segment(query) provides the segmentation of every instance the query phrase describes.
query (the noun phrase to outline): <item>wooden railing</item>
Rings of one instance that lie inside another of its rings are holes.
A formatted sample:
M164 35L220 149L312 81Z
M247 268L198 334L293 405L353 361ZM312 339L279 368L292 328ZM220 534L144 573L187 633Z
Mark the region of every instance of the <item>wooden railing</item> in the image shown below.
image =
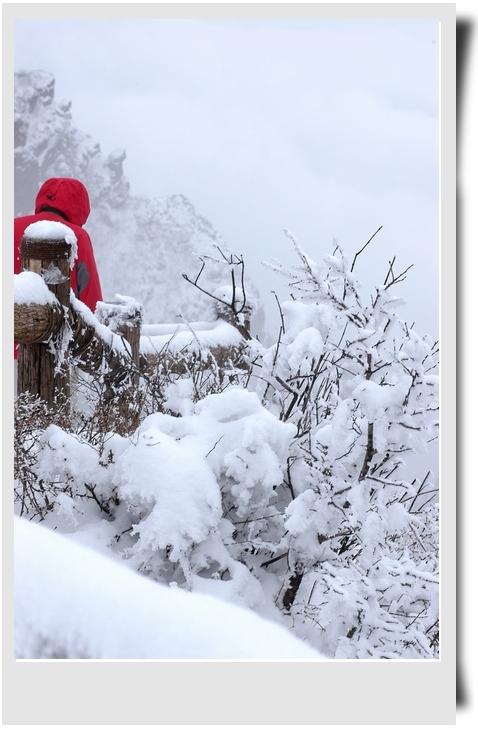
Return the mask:
M17 394L28 392L39 397L51 406L68 403L70 396L70 372L72 365L90 374L104 372L111 388L120 383L123 392L137 387L141 371L146 371L153 366L163 366L179 376L188 371L187 352L174 353L168 345L156 350L151 346L142 354L140 347L142 324L141 305L128 298L119 296L114 302L99 302L95 315L72 294L70 287L71 247L65 240L30 238L23 236L20 249L22 270L33 272L41 276L51 294L47 302L36 303L34 293L31 300L14 304L14 337L19 345L17 383ZM243 331L236 329L232 337L233 343L226 349L220 345L211 348L203 360L204 365L211 365L211 354L219 367L226 360L241 368L245 366ZM230 325L229 319L224 315L221 323ZM150 330L159 325L146 325L145 331ZM153 336L144 339L154 341L162 338ZM197 364L198 352L193 353Z

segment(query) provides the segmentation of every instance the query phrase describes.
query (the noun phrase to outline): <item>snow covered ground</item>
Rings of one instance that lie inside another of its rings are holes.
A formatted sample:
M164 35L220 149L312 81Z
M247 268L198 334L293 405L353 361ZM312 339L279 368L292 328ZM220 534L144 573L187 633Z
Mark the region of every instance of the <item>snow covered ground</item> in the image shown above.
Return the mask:
M92 412L79 411L66 427L32 401L16 401L16 512L51 529L19 529L17 584L17 654L26 658L297 658L283 641L288 629L329 658L434 658L439 654L437 488L431 471L413 476L407 455L424 454L438 433L437 343L409 328L398 315L394 286L404 274L394 275L387 285L377 288L372 304L361 301L360 286L341 251L317 264L298 250L303 267L284 270L303 300L283 304L283 333L279 343L264 349L256 339L249 343L248 355L255 357L247 385L207 373L204 384L192 368L187 377L144 379L138 389L151 398L142 409L140 425L120 433L105 427L102 414L113 402L101 400L101 387L83 392ZM149 324L147 332L172 334L172 327ZM272 621L272 633L256 631L256 624L266 625L257 614ZM22 532L41 532L22 543ZM210 333L203 323L192 334Z
M318 652L294 637L279 625L262 619L253 612L196 592L192 593L158 584L98 553L40 525L16 517L15 522L15 653L18 658L194 659L323 659Z

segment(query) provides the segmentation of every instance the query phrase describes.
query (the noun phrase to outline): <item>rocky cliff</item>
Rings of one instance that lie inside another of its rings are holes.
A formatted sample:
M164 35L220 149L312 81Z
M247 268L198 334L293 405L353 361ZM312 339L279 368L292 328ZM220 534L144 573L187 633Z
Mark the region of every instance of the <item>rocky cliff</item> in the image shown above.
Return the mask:
M209 319L214 316L211 299L185 283L181 273L195 274L201 265L196 254L214 254L214 244L225 244L208 220L198 214L185 195L160 196L154 199L133 195L124 169L126 153L120 149L105 156L99 143L91 136L79 130L74 124L71 101L56 101L54 75L43 71L20 71L15 74L15 215L32 213L37 188L44 180L53 176L71 176L82 180L89 191L92 211L86 227L90 234L94 245L105 298L117 293L133 296L145 305L145 320L154 322L173 321L180 313L188 320ZM219 264L212 263L204 281L212 289L229 281L229 272Z

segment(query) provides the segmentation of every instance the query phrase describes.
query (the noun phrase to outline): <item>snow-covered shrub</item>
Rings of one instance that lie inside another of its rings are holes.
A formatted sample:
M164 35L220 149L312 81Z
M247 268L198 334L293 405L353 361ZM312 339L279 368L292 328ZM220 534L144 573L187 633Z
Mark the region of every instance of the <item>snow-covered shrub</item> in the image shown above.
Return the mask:
M16 512L69 534L157 582L219 597L279 620L326 655L337 658L426 658L438 655L438 490L429 465L438 426L437 344L419 334L399 316L401 301L393 294L407 272L396 273L393 260L383 282L367 300L353 268L339 249L318 264L296 246L300 264L291 270L275 266L290 279L291 298L280 305L281 327L277 342L269 348L250 338L241 351L243 365L220 366L212 351L203 350L195 327L181 332L193 338L194 355L182 349L182 338L162 349L154 367L139 371L137 414L141 426L120 429L125 436L113 432L123 393L109 397L108 380L78 375L75 404L68 420L61 421L59 413L46 413L38 403L32 421L32 403L19 399L16 417ZM415 464L426 466L416 477Z
M427 546L422 543L424 506L438 492L429 471L423 479L411 479L408 455L427 452L427 444L437 439L437 409L436 343L420 335L397 315L401 301L394 296L395 287L407 273L395 274L393 261L382 285L376 288L370 301L364 301L361 287L341 250L317 264L296 247L301 266L290 271L276 264L275 268L289 276L293 298L282 306L282 325L278 342L264 353L261 377L267 381L262 401L297 430L289 457L288 490L292 499L284 510L288 567L278 604L331 656L432 656L435 650L428 633L437 620L437 524L431 530L429 519Z
M46 489L52 514L47 523L66 532L85 534L94 522L107 524L99 539L100 545L124 558L129 565L158 581L174 582L191 589L200 589L259 609L265 602L256 571L260 561L268 557L284 533L281 507L276 504L276 487L282 483L293 427L282 423L262 406L257 394L235 386L193 404L190 387L177 387L175 403L188 413L181 417L158 413L148 416L130 438L111 434L98 444L88 434L72 433L53 424L36 434L35 462L32 468L35 484Z
M40 399L27 393L23 393L16 398L14 412L14 494L15 508L19 515L41 520L60 503L68 492L68 486L55 480L41 479L36 471L39 455L42 449L41 438L46 428L53 422L59 423L66 427L68 423L68 414L64 405L53 409Z
M204 540L216 529L221 516L221 495L214 475L203 456L185 440L174 438L150 421L156 416L152 416L144 422L138 434L138 438L125 449L114 468L112 478L117 487L118 499L123 503L132 522L131 537L138 537L128 554L136 559L140 569L160 579L164 560L168 564L179 564L186 578L190 579L188 560L192 547Z
M144 356L140 370L141 413L143 417L158 412L176 415L184 415L181 402L187 389L187 397L193 402L198 402L209 394L222 392L230 386L246 386L249 373L249 364L246 350L242 347L219 343L217 347L202 346L194 330L183 345L177 345L177 339L174 334L153 338L154 343L151 347L152 353Z
M276 506L276 486L281 484L293 428L282 423L262 406L256 394L237 387L231 387L224 392L210 395L194 405L184 406L191 414L178 417L157 413L146 418L128 447L123 451L112 471L120 504L128 510L122 521L133 521L132 530L123 537L121 545L140 569L158 579L168 579L195 588L209 588L212 593L232 598L232 586L241 600L252 607L262 603L258 581L245 559L251 551L260 555L261 549L274 550L276 541L283 533L282 514Z

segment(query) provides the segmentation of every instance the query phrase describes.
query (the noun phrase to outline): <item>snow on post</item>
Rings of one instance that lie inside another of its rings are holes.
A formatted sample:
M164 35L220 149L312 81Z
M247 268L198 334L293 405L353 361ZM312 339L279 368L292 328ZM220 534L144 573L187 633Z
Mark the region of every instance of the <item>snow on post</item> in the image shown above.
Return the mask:
M35 273L42 277L52 295L56 298L63 308L69 305L71 269L77 254L76 237L70 228L56 221L39 221L28 226L21 241L20 250L22 270ZM53 404L59 399L69 398L69 372L65 356L66 348L65 342L66 326L62 325L58 332L53 334L48 342L37 342L30 344L20 343L18 363L18 393L29 392L40 397L49 404Z
M140 343L142 319L143 315L143 306L132 297L115 294L115 301L101 301L97 303L95 314L100 323L107 327L114 333L118 334L129 346L129 358L128 365L132 370L129 379L129 385L122 394L122 399L119 412L120 420L130 432L139 425L138 392L137 388L139 383Z
M140 339L143 314L143 306L132 297L115 294L115 301L101 301L97 303L95 314L101 324L107 327L113 332L117 333L127 340L131 348L131 356L135 365L139 366Z
M94 378L103 390L104 401L108 403L108 407L103 408L103 428L107 430L113 429L120 433L129 433L137 428L140 409L138 405L139 391L137 385L139 371L132 354L132 347L126 337L113 331L111 327L101 323L96 315L71 292L70 300L69 317L73 334L70 349L70 353L76 367Z
M72 229L60 222L56 221L42 220L30 224L25 230L24 235L24 239L30 240L35 242L40 241L52 242L61 241L69 245L70 249L69 255L70 261L70 268L72 269L77 258L77 239Z

